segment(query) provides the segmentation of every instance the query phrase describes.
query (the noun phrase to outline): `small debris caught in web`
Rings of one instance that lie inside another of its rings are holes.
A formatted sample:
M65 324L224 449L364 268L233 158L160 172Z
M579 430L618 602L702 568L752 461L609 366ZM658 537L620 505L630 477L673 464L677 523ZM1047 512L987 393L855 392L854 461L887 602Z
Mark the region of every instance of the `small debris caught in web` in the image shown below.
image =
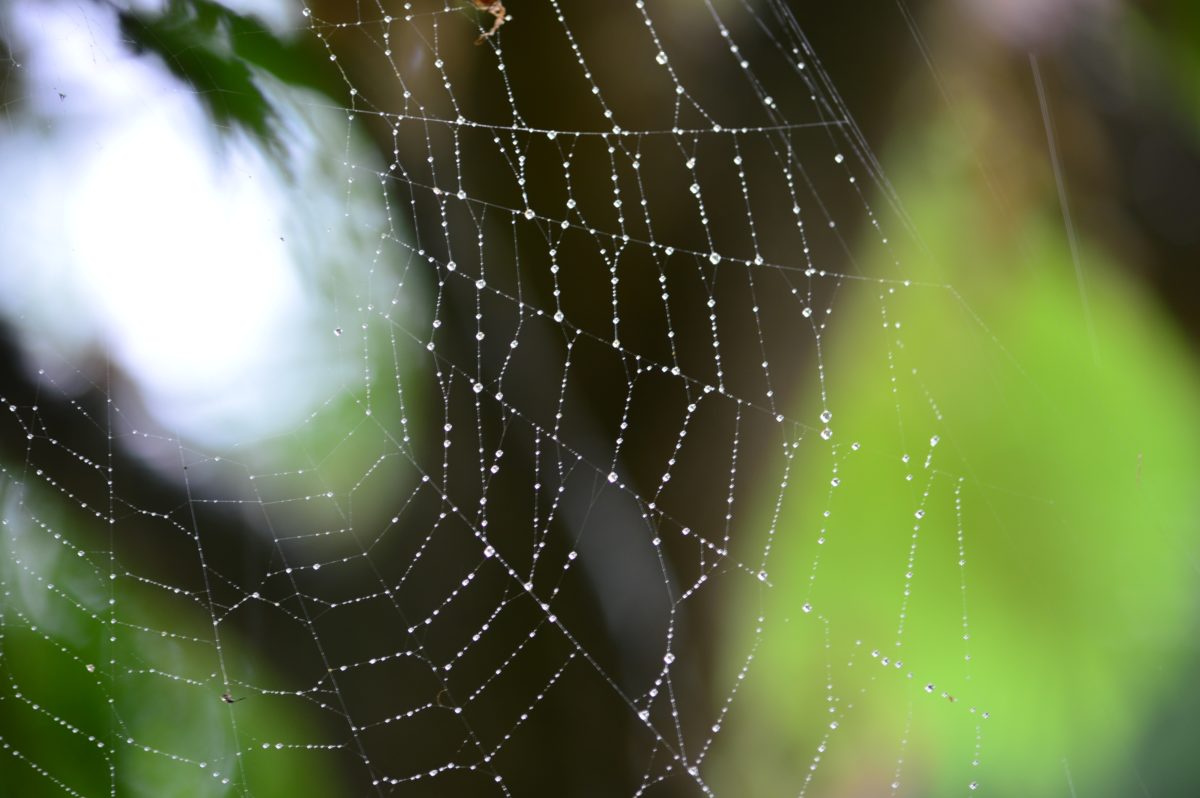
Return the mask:
M476 9L490 13L494 18L491 29L483 33L476 39L475 44L480 45L487 39L491 37L504 23L510 19L508 15L502 0L472 0L473 4Z

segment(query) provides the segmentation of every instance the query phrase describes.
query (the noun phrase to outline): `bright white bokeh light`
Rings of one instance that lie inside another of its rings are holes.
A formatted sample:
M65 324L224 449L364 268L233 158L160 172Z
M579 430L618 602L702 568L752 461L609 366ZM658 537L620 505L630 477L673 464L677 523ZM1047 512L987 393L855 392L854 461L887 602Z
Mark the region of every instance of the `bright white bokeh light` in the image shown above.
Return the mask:
M138 392L137 400L165 430L213 445L228 445L286 430L350 378L336 364L330 283L352 263L369 263L385 217L379 196L348 196L345 176L335 176L328 163L345 161L347 138L345 116L323 111L302 92L262 77L260 86L280 115L283 160L248 135L217 131L198 99L154 57L136 55L121 41L115 14L104 6L22 1L9 6L5 26L23 49L18 60L25 116L10 122L0 142L0 307L16 325L32 361L62 383L87 377L54 364L79 364L88 353L107 358ZM356 151L351 163L371 163L370 154ZM339 264L322 271L321 260Z

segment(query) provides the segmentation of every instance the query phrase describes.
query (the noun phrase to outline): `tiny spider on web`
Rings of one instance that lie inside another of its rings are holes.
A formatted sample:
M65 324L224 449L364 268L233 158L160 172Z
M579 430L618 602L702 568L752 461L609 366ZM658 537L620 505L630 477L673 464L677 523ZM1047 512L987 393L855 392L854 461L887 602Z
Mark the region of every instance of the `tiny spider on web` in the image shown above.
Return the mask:
M477 46L481 44L487 39L491 37L510 17L508 15L502 0L472 0L473 5L477 10L484 11L491 14L494 18L491 28L487 31L479 35L475 42Z
M228 690L221 695L221 700L228 704L232 704L245 699L244 697L234 698Z

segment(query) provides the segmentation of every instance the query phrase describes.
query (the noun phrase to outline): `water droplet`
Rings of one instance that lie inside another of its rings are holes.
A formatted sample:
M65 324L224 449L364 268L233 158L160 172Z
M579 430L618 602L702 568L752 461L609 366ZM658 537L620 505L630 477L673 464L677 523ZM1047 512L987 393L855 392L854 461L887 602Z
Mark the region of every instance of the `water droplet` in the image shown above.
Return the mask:
M820 415L820 420L824 423L829 423L832 418L832 413L828 410L824 410Z
M844 161L844 154L839 153L834 156L834 161L839 164Z
M335 327L333 331L335 336L341 336L343 332L342 328L340 327Z
M669 651L664 655L663 660L666 665L671 665L675 660L675 655Z
M524 213L525 218L529 220L533 219L535 215L534 211L531 209L526 209Z
M826 427L821 431L820 435L823 440L828 440L832 438L833 433L830 428Z
M805 602L802 606L802 611L807 614L807 613L811 613L812 609L812 605L808 602Z
M657 63L661 65L666 65L668 62L668 58L664 51L657 54L656 59Z
M710 254L709 259L710 263L715 265L719 263L721 259L721 257L718 253L714 252Z
M607 480L610 484L614 484L618 481L618 476L615 471L608 474Z

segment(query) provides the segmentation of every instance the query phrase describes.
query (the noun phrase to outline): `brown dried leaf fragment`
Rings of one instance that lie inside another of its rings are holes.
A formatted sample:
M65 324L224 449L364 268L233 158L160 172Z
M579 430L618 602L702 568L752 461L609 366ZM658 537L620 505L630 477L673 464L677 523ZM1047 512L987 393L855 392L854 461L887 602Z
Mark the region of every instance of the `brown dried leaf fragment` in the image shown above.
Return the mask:
M502 0L472 0L473 4L476 9L490 13L494 18L491 29L483 33L476 39L475 44L478 46L493 35L508 19L508 15Z

